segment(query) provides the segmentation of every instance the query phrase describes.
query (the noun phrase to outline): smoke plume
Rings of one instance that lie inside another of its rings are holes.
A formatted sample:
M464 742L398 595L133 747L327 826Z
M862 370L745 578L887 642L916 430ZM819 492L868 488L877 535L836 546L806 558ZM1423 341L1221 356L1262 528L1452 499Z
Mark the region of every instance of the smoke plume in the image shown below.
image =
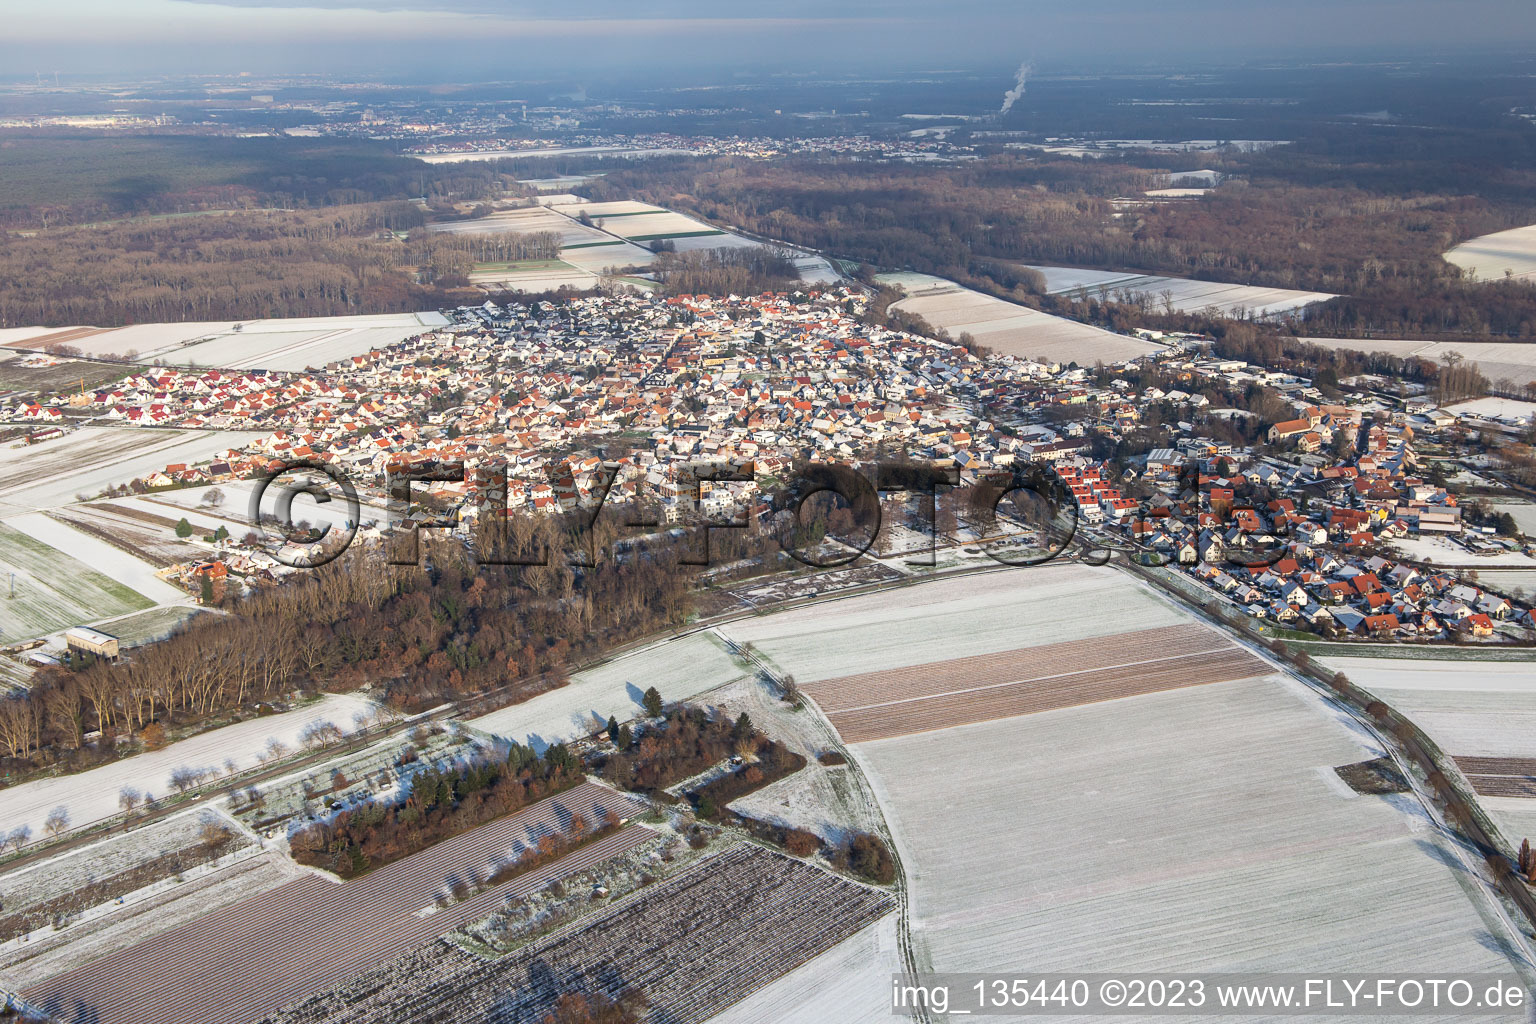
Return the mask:
M1006 115L1025 92L1026 80L1031 67L1028 61L1020 64L1016 72L1014 86L1006 92L999 114Z

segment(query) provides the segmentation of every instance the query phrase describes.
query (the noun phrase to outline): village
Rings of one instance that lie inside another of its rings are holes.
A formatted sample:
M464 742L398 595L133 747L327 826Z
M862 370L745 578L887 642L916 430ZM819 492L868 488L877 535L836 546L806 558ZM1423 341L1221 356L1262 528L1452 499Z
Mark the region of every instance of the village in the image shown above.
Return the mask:
M143 368L107 385L7 409L38 441L85 423L248 433L252 440L200 462L177 462L106 488L108 498L231 484L299 462L334 468L365 495L361 536L374 540L388 524L384 491L389 473L426 465L464 465L464 479L429 484L433 498L456 506L466 534L486 509L554 514L600 503L654 502L665 522L786 514L773 495L798 460L864 463L893 452L956 468L961 489L1032 466L1050 468L1088 533L1124 547L1145 563L1167 563L1220 599L1274 627L1336 637L1459 640L1521 639L1533 623L1522 592L1497 593L1459 570L1491 552L1524 557L1518 532L1494 515L1471 522L1440 467L1421 454L1429 445L1440 460L1479 455L1487 418L1449 413L1421 396L1393 400L1364 382L1327 400L1307 379L1212 355L1206 338L1140 332L1158 348L1149 356L1112 366L1045 363L867 322L867 295L850 285L744 297L612 295L455 310L445 327L304 372ZM291 570L265 553L255 533L210 529L211 550L167 573L191 592L274 582ZM748 481L699 485L686 469L699 463L751 465ZM942 541L961 544L985 531L962 514ZM603 478L603 463L618 467L610 488ZM505 470L505 488L483 469ZM1246 554L1262 541L1267 559Z

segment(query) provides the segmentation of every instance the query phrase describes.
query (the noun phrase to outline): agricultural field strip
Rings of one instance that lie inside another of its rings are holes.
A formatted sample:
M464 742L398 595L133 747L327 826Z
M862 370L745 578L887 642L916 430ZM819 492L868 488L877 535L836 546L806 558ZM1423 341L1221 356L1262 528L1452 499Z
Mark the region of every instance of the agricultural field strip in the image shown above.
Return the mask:
M1536 758L1461 756L1454 756L1454 760L1462 771L1467 773L1488 775L1525 776L1536 778Z
M1108 669L1098 670L1086 678L1070 678L1051 687L1022 682L976 695L937 696L913 706L895 709L836 713L828 716L847 742L854 743L1060 709L1245 678L1263 673L1266 668L1245 652L1233 650L1191 664L1192 659L1180 659L1152 671Z
M1536 798L1536 758L1464 756L1454 756L1453 759L1478 794L1484 796L1522 798Z
M1236 648L1200 624L1168 629L1141 630L1130 633L1021 648L989 654L914 665L901 669L856 674L804 684L801 689L815 698L824 711L830 713L888 706L942 695L966 693L1029 681L1066 676L1108 668L1129 667ZM1154 651L1169 650L1177 653L1125 661L1127 652L1142 652L1150 649ZM1217 646L1189 651L1186 645L1198 640L1217 640ZM938 684L964 677L975 685L952 689ZM1049 668L1076 663L1082 667L1056 672L1029 671L1037 666ZM899 695L883 701L857 704L866 694Z
M1209 654L1235 654L1230 648L1213 648L1208 650L1188 652L1160 657L1041 675L1035 675L979 686L943 691L882 702L846 707L826 713L830 715L844 715L861 711L874 710L919 702L933 701L944 698L956 698L980 692L997 690L1051 680L1062 679L1117 670L1128 670L1161 663L1190 661Z
M1474 904L1458 865L1414 801L1343 795L1330 769L1383 753L1353 720L1289 677L1272 674L854 746L852 752L871 777L907 872L917 962L924 971L976 971L1023 963L1038 971L1295 970L1298 964L1325 964L1336 970L1509 970L1496 927Z
M409 916L370 927L361 926L355 915L339 927L328 922L311 923L309 909L295 909L304 922L289 920L287 935L264 934L269 943L261 948L215 949L205 953L196 950L174 961L155 959L136 964L152 973L162 973L175 997L162 994L154 977L113 975L109 969L86 994L65 996L75 1005L104 997L112 1007L111 1024L243 1024L286 1002L299 1000L340 983L375 962L395 958L445 932L491 914L501 903L533 892L557 878L572 874L651 841L656 834L642 825L634 825L442 912ZM299 883L289 883L253 897L261 901ZM121 949L93 963L121 958ZM193 927L211 915L203 915L183 928ZM222 969L222 977L210 977L206 971ZM50 993L42 1005L58 997Z
M304 729L316 721L329 721L349 733L355 728L354 719L359 712L377 713L377 705L351 695L329 694L319 702L279 714L251 718L179 740L159 750L142 752L78 773L41 778L0 789L0 821L11 827L29 825L35 837L42 837L45 818L55 806L66 806L75 828L119 814L118 795L121 788L130 785L145 793L163 797L171 791L171 776L179 767L216 771L228 758L244 769L258 762L270 739L277 739L291 750L298 746Z
M395 956L452 928L490 913L501 901L652 839L653 831L638 824L500 886L492 887L451 908L426 913L453 878L484 870L543 835L564 829L572 811L597 822L609 808L627 817L643 807L635 799L589 782L545 799L513 815L441 843L347 883L338 884L314 874L205 916L118 954L99 958L26 993L35 1005L113 1006L112 1021L205 1024L248 1020L285 1000L292 1000L338 982L384 957ZM272 978L284 977L282 992L274 991Z
M0 571L7 580L7 594L13 578L19 600L0 602L0 634L11 640L43 636L58 630L156 606L157 601L100 572L71 555L0 520ZM81 534L82 546L86 540L120 560L127 556ZM143 565L144 572L151 573L150 566Z
M485 961L440 943L270 1019L288 1024L347 1024L495 1019L500 1024L534 1024L550 1010L553 979L562 987L596 987L614 995L621 986L635 986L650 995L653 1019L673 1024L699 1024L754 991L811 960L894 908L890 895L748 843L740 843L658 884L635 893L593 919L577 922L512 955Z
M7 519L5 524L40 542L68 555L97 573L131 590L153 604L176 604L189 602L190 598L186 593L156 576L156 566L147 560L124 551L104 540L45 513L33 513Z

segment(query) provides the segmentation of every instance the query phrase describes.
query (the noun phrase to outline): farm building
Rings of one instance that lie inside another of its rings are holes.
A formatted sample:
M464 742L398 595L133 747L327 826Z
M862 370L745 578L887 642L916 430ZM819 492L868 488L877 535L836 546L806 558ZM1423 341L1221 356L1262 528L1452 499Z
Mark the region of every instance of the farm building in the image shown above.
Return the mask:
M87 627L75 627L65 631L63 635L68 649L115 661L119 656L119 638Z

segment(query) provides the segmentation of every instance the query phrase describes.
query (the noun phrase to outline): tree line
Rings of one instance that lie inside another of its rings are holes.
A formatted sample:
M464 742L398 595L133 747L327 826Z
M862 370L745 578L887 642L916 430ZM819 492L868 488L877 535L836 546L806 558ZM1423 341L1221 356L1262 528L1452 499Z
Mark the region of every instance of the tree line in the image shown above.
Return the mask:
M297 691L349 691L370 683L389 706L416 712L442 702L495 692L503 703L516 702L563 683L567 665L601 655L608 647L683 622L692 609L691 570L681 560L699 544L698 537L650 537L643 552L609 556L619 529L609 516L601 518L589 535L600 556L589 566L571 565L575 518L511 516L504 537L483 534L473 549L484 554L507 550L525 557L547 550L549 565L479 565L463 541L428 534L423 538L424 567L389 565L379 546L355 547L325 566L227 604L227 614L193 617L165 640L134 649L122 662L40 670L30 691L0 700L0 762L12 772L60 762L78 768L111 756L115 737L139 735L154 727L183 726ZM761 541L715 530L711 545L722 561L745 556ZM104 734L99 747L84 743L85 734L98 729Z
M584 777L579 763L561 743L550 746L541 756L530 748L514 743L505 758L480 757L454 769L425 768L411 779L408 794L397 803L369 802L355 809L342 810L332 820L318 822L295 833L290 840L291 853L299 863L322 867L348 879L426 848L446 838L469 830L577 785Z

